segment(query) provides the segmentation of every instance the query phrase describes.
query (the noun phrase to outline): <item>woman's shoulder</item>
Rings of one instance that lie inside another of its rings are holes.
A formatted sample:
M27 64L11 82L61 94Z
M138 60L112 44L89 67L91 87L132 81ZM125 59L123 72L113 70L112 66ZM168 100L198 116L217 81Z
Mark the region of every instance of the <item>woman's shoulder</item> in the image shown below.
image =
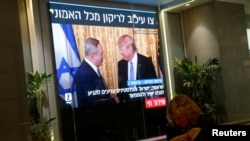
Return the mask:
M198 120L197 127L200 127L201 129L200 133L198 135L195 139L194 141L208 141L209 139L209 135L210 137L211 130L210 130L215 124L214 120L211 118L212 117L206 114L201 114L201 115Z
M197 125L198 126L202 128L205 127L207 127L215 125L215 123L211 116L210 116L207 114L201 114L198 120Z
M173 138L177 136L182 135L184 132L185 134L185 131L175 126L172 126L168 125L167 128L166 132L167 131L166 133L167 137L167 141L168 141Z

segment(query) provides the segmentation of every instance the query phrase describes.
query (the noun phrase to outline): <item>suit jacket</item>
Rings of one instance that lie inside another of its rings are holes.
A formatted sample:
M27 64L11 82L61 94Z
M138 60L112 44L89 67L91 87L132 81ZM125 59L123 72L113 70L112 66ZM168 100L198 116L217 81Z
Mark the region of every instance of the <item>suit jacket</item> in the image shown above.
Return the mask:
M137 52L138 57L137 64L137 71L136 80L145 79L157 78L157 77L151 57L147 57L142 55L138 53ZM119 88L127 88L128 74L128 61L127 61L123 59L118 62L118 82ZM129 96L128 93L121 93L117 95L119 97L121 101L127 101L129 100Z
M114 102L112 98L111 98L109 94L105 94L105 95L102 94L102 90L107 90L107 88L105 85L104 79L98 75L90 65L84 60L79 67L75 76L76 92L77 93L78 107L94 105L107 103Z

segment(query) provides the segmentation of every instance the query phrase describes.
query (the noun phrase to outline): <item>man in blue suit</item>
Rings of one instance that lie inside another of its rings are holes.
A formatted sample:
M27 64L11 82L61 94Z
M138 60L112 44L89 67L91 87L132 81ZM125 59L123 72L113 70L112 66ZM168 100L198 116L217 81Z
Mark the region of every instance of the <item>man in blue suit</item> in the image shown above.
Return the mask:
M157 77L153 63L151 57L147 57L142 55L137 52L137 50L134 39L129 35L125 35L127 34L121 36L118 40L118 45L122 59L118 63L118 82L119 88L128 88L127 81L130 80L137 80L148 79L157 78ZM121 93L117 95L119 96L120 102L125 102L134 100L130 98L129 93ZM136 98L133 99L136 100ZM132 74L131 72L132 69Z
M101 75L98 68L102 65L103 60L104 56L103 49L101 44L98 39L92 38L88 38L85 43L85 57L77 71L75 78L77 97L78 103L78 107L88 106L102 104L109 103L113 103L115 102L113 98L112 99L109 93L102 93L103 91L108 89L108 88L105 81Z

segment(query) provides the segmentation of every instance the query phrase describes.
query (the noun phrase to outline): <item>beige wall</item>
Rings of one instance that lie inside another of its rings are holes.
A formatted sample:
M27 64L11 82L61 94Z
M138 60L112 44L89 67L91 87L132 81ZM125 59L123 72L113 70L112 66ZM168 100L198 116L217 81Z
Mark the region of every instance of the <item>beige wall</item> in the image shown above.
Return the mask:
M213 96L216 101L223 109L225 117L225 123L240 122L250 120L250 107L248 103L250 98L249 92L250 78L249 80L250 73L249 68L248 50L246 32L246 25L244 9L244 5L224 2L211 2L182 12L180 13L181 17L184 41L184 46L187 58L194 59L194 56L197 56L200 63L211 57L217 57L220 59L221 67L221 71L218 76L216 89ZM172 43L171 46L171 53L178 48ZM169 38L170 43L176 40L173 38ZM175 23L176 21L169 19L169 22ZM178 33L180 29L176 29L174 28ZM178 35L177 38L181 38Z
M176 58L184 58L185 54L183 39L183 37L182 24L180 19L181 17L179 13L168 13L166 14L168 21L168 29L166 29L169 33L169 45L170 49L169 53L171 57L170 57L171 59L169 60L173 60ZM180 93L180 89L182 88L182 82L178 80L178 75L173 75L174 84L174 92L176 93ZM173 69L173 66L171 66L171 69ZM168 84L168 83L169 82L165 83ZM175 72L174 74L176 74Z

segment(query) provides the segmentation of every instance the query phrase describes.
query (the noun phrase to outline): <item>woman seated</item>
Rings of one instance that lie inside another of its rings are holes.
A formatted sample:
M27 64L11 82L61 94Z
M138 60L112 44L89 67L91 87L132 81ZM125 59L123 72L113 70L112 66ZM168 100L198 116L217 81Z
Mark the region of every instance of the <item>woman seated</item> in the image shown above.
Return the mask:
M177 95L173 97L168 106L167 113L168 126L167 131L167 141L207 141L209 140L209 136L211 136L211 127L215 124L213 120L207 115L202 113L201 109L199 107L192 99L185 95L181 94L177 94Z

